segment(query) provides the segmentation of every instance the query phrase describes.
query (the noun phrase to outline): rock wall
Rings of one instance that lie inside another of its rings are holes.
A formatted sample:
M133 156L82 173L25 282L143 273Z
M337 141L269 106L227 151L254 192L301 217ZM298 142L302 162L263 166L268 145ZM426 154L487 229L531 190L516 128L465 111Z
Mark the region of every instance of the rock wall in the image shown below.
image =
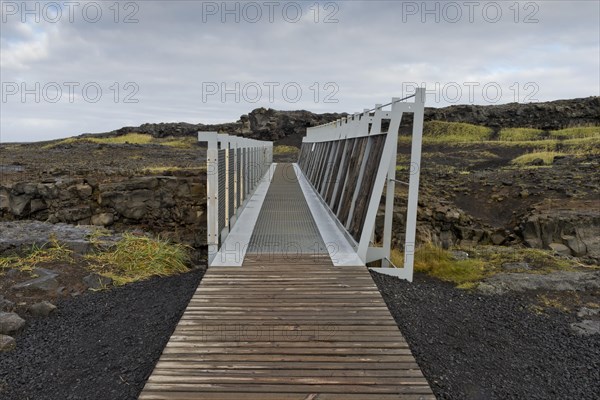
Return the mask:
M124 178L106 183L99 183L92 179L82 179L60 178L38 182L22 182L0 187L0 220L8 220L31 219L56 223L61 222L79 225L109 226L119 230L134 226L196 246L205 244L206 226L206 198L205 177L142 176L138 177Z
M140 176L99 183L90 178L86 179L59 178L37 182L21 182L0 187L0 220L6 221L26 219L68 224L106 226L118 230L144 229L193 246L205 246L206 230L206 196L205 177ZM459 208L447 202L430 200L420 203L418 213L417 236L418 243L432 243L445 248L457 245L467 247L479 244L507 245L523 243L529 247L551 249L560 254L574 256L593 263L600 263L600 216L593 206L589 209L535 210L521 218L521 222L514 231L496 228L482 224ZM393 245L402 248L404 242L406 199L398 196L394 210ZM377 218L377 231L381 232L383 224L383 208Z
M455 246L472 247L470 246L493 244L498 245L520 243L519 237L505 230L491 227L477 222L469 215L459 208L446 202L439 202L432 201L424 203L420 202L417 215L417 244L431 243L445 249ZM405 237L406 198L396 198L394 211L392 231L392 243L394 247L403 248ZM383 227L384 211L382 207L378 216L376 232L381 232ZM375 239L381 240L380 236Z
M579 257L589 262L600 264L600 214L597 209L581 210L564 210L557 209L553 210L535 211L522 218L518 231L527 245L534 248L540 248L551 249L562 255Z
M480 223L464 211L449 203L431 201L420 203L417 216L417 244L430 243L447 249L453 246L468 248L477 245L523 245L533 248L551 250L560 255L576 257L590 264L600 264L600 214L597 208L598 202L590 202L589 209L535 209L520 218L520 222L514 229L503 229ZM394 247L403 248L405 233L406 199L397 198L394 210L392 240ZM378 215L376 232L381 232L383 228L384 211L382 207ZM376 239L380 241L381 237L376 235Z

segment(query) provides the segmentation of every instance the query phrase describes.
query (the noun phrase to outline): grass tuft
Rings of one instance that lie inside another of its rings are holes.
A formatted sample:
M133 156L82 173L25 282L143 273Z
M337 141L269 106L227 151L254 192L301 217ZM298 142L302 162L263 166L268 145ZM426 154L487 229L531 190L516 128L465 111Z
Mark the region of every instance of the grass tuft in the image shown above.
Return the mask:
M564 153L552 151L537 151L539 152L534 152L521 155L521 156L517 157L511 161L511 164L516 165L520 165L520 166L529 164L533 161L537 159L541 159L544 165L551 165L553 162L555 157L558 156L565 155Z
M589 138L596 137L596 138L600 137L600 126L589 126L587 127L583 126L581 127L574 127L550 132L550 138L562 140L568 139Z
M423 134L425 142L430 142L434 143L441 142L472 142L485 141L490 139L492 131L490 128L466 123L437 121L428 121L424 123Z
M180 171L195 171L199 172L206 171L206 167L204 166L187 167L173 166L155 166L151 167L146 167L141 170L146 173L157 174L161 174L169 172L170 173Z
M163 141L159 141L158 144L170 147L184 149L189 149L194 147L198 143L197 138L193 137L182 137L178 138L172 138Z
M161 239L154 239L144 236L138 236L130 234L124 234L122 240L117 243L112 250L88 255L86 257L98 272L113 279L116 286L146 279L153 276L166 276L188 271L189 257L186 246L171 243Z
M501 141L522 141L543 140L543 131L539 129L529 128L505 128L500 131L498 139Z
M25 256L8 256L0 257L0 271L13 268L26 272L32 271L35 267L58 262L73 264L77 262L81 263L83 268L97 272L102 275L112 278L116 286L146 279L152 276L166 276L188 271L189 260L188 247L178 244L173 244L164 240L129 234L124 234L122 239L113 246L102 248L102 237L109 232L100 229L89 237L90 243L103 250L88 254L83 257L75 255L73 251L53 238L42 247L34 246Z
M503 264L513 262L527 262L531 268L520 271L510 271L514 272L520 272L546 274L553 271L562 270L570 271L574 270L574 261L556 256L547 250L527 248L519 248L495 246L479 246L473 249L469 250L470 256L467 260L458 261L453 259L451 252L435 247L431 243L416 249L414 270L442 280L454 283L461 289L474 289L481 280L497 273L504 272ZM391 258L393 264L399 267L403 265L403 253L396 249L392 249Z
M171 137L163 139L158 139L148 134L130 133L125 135L106 137L93 137L95 136L69 138L47 144L42 148L47 149L51 149L61 145L83 143L110 144L137 144L141 145L152 144L157 144L175 148L186 149L190 149L197 143L197 139L191 136L187 137Z
M414 270L442 280L451 282L455 284L462 285L479 281L485 277L484 263L480 260L474 259L470 259L458 261L453 259L449 251L428 244L417 249L415 253ZM398 266L403 265L403 253L396 249L392 249L391 261Z
M533 270L528 272L538 272L545 273L560 270L572 270L573 262L567 259L555 256L551 251L541 249L493 246L480 246L472 250L471 255L484 261L487 267L491 271L501 271L503 263L518 262L527 262Z
M273 153L275 155L292 155L297 154L299 153L299 149L297 147L293 146L281 145L274 146Z
M129 133L129 134L118 136L102 138L90 138L89 140L95 143L114 144L127 144L125 143L134 144L148 144L153 141L153 137L147 134Z
M7 269L16 269L22 271L30 271L41 264L56 262L60 262L73 263L73 251L64 244L61 244L53 235L49 242L41 246L33 245L30 251L24 256L6 256L0 257L0 270Z

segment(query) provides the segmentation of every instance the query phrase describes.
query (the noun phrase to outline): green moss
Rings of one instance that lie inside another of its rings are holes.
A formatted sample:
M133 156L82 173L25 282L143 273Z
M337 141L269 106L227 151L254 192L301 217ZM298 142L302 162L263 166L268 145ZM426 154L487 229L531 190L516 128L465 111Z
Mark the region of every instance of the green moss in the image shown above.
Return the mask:
M273 147L273 154L276 155L290 155L299 154L299 150L297 147L293 146L282 145L278 145Z
M589 126L585 127L575 127L558 130L550 132L550 137L556 139L564 140L565 139L590 138L595 137L600 139L600 126Z
M182 137L178 138L170 138L166 140L156 142L161 145L177 148L185 149L189 149L194 147L198 142L195 137Z
M522 141L543 140L543 131L538 129L528 128L505 128L500 131L498 139L502 141Z
M573 262L563 258L555 256L551 251L541 249L495 246L481 246L471 251L471 256L480 259L484 261L487 269L491 272L497 272L502 270L502 264L514 262L527 262L532 269L525 272L540 272L544 273L559 270L568 270L572 269Z
M490 139L492 131L490 128L466 123L437 121L428 121L424 123L423 134L425 143L465 142L470 142L485 141Z
M94 137L92 136L76 138L69 138L50 143L44 146L45 149L51 149L58 146L68 144L86 143L109 144L138 144L142 145L149 144L157 144L177 148L187 149L192 148L197 143L197 139L194 137L172 137L164 139L159 139L147 134L133 133L119 136L101 137Z
M558 270L574 270L573 262L569 260L553 255L550 251L538 249L496 246L480 246L469 250L469 259L458 261L453 259L451 252L434 246L431 243L418 248L415 254L414 270L442 280L452 282L462 289L474 289L480 280L500 272L504 272L502 265L511 262L527 262L531 269L514 272L539 273L543 274ZM403 253L396 249L392 249L391 258L394 265L401 267L404 262Z
M553 162L556 156L566 155L563 153L551 151L545 151L543 152L536 152L524 154L512 160L510 164L517 165L526 165L537 159L541 159L545 165L551 165Z
M458 261L453 259L450 252L429 244L418 248L415 253L414 270L442 280L451 282L457 284L465 284L469 282L478 282L486 276L483 261L475 259L470 259ZM403 265L403 254L396 249L393 248L391 258L393 263L398 266Z
M147 167L142 169L143 172L153 174L162 174L167 172L186 171L194 171L199 172L206 171L206 167L204 166L191 167L169 166L153 166L151 167Z

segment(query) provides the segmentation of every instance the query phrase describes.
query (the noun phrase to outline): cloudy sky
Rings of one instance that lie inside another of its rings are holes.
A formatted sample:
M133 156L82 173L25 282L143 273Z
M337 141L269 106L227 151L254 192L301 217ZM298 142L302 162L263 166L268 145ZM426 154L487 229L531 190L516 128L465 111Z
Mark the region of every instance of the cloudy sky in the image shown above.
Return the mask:
M494 104L539 101L600 95L600 1L427 1L357 1L313 2L260 1L256 2L143 1L110 1L40 2L2 1L0 142L47 140L90 132L101 132L148 122L171 122L178 121L212 123L233 121L257 107L355 112L412 92L416 84L428 87L427 106L440 107L452 104Z

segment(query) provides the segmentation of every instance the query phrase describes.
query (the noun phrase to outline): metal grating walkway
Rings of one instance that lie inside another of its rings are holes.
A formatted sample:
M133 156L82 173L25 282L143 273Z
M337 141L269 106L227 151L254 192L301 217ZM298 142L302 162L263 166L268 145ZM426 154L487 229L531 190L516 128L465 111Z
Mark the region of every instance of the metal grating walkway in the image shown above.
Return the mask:
M306 255L328 254L327 250L313 218L309 207L304 197L292 164L277 164L272 181L266 196L250 241L247 254L259 254L266 255L283 253L291 257Z
M322 241L303 195L294 179L287 179L286 165L280 165L277 169L252 236L252 254L247 254L241 267L209 267L139 397L143 400L360 400L381 399L434 400L434 395L365 266L334 267L328 254L315 254L310 251L310 243ZM310 252L294 257L274 252L267 259L261 255L264 244L271 240L281 243L292 241Z

